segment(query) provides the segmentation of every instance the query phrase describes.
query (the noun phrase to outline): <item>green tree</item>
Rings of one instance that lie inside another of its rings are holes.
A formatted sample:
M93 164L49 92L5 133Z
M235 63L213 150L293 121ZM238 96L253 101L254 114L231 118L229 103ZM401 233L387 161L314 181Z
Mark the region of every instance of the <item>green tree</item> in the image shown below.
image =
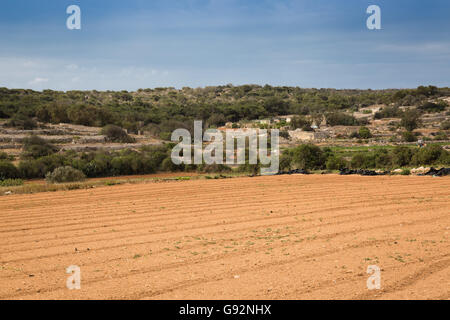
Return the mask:
M401 119L401 126L405 128L406 130L411 132L417 128L421 125L420 115L418 111L413 109L411 109L404 112Z
M14 179L19 178L20 175L18 170L14 165L14 164L9 161L5 160L0 160L0 181L8 179Z
M320 147L310 144L305 144L297 147L292 150L292 160L293 164L297 166L300 169L307 169L311 170L322 169L325 167L326 156Z

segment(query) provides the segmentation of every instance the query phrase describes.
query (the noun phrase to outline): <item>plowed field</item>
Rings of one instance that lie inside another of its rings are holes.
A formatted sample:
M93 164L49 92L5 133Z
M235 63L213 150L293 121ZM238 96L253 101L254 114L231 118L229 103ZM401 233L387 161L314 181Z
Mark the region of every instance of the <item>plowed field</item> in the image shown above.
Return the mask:
M410 177L369 177L324 175L294 175L217 180L200 180L123 185L85 190L0 197L0 299L403 299L450 299L450 178ZM81 269L81 290L66 289L66 267L77 264ZM369 276L366 272L369 265L377 265L381 270L381 290L368 290L366 283Z

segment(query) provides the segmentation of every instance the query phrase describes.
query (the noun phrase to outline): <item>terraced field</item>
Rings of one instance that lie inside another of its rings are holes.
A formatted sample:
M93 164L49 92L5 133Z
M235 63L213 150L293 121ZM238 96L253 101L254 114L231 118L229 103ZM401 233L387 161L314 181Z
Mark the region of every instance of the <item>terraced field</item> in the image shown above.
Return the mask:
M369 177L324 175L295 175L217 180L198 180L125 185L84 190L0 197L0 299L373 299L450 298L450 178L408 177ZM66 267L77 264L81 269L81 290L66 289ZM367 290L368 265L378 265L381 269L381 290Z

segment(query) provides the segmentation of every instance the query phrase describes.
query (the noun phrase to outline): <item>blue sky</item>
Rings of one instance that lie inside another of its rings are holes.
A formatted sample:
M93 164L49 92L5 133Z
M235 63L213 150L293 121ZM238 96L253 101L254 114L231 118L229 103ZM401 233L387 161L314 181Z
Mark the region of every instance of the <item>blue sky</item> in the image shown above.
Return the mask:
M424 85L450 86L450 0L371 0L176 0L2 0L0 12L0 87L62 90L83 89L112 90L135 90L139 88L198 86L247 83L326 88L403 88ZM366 8L372 4L380 5L382 14L382 30L367 30L366 25ZM66 8L73 4L79 5L82 13L82 30L68 30L66 26Z

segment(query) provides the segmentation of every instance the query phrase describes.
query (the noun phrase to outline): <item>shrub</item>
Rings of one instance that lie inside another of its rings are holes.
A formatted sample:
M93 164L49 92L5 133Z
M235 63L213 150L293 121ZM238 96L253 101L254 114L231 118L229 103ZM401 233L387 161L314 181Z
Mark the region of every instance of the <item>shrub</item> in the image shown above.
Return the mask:
M88 177L96 177L107 176L111 171L111 157L104 153L97 153L94 158L87 163L83 172Z
M20 172L20 177L27 179L41 178L45 176L45 169L42 163L41 163L36 160L27 160L25 161L21 161L18 166L19 174Z
M405 146L398 146L393 149L391 153L392 155L392 165L395 167L401 167L406 166L410 164L414 153L412 149Z
M131 137L121 128L117 126L113 125L107 125L102 129L101 133L106 136L107 140L112 142L127 143L131 143L135 142L135 139Z
M450 120L445 120L447 121L442 122L441 127L442 130L450 130Z
M47 182L54 183L60 183L73 182L82 181L86 179L86 176L80 171L71 167L67 166L63 167L56 168L53 172L47 174L46 177Z
M407 176L411 174L411 171L408 169L403 169L401 173L401 175L403 175Z
M326 162L326 168L329 170L337 170L342 169L347 167L347 161L346 161L342 158L335 155L333 155L329 157Z
M22 144L23 142L23 150L22 157L27 158L32 158L36 159L42 157L50 155L58 151L58 148L53 145L44 139L34 135L30 136L30 137L23 139Z
M306 145L301 145L297 147L292 150L292 157L293 163L300 169L312 170L323 169L325 166L326 157L323 151L317 146L310 144L304 144Z
M247 164L243 164L238 167L237 171L243 173L249 173L255 175L259 173L261 168L260 164L251 164L245 163Z
M212 114L208 119L206 122L206 126L208 127L212 127L212 126L216 127L220 127L224 125L226 122L225 116L222 114Z
M19 114L17 114L12 117L5 125L5 126L10 127L14 127L18 129L25 130L31 130L37 128L38 125L37 125L36 121L26 116Z
M279 131L279 135L282 139L283 138L287 140L290 140L290 136L288 131L286 130L283 130Z
M14 156L11 156L4 152L0 152L0 160L8 160L12 161L14 158Z
M0 160L0 181L1 181L9 179L14 179L19 178L19 173L18 169L14 166L14 164L6 160Z
M359 132L359 134L358 132L360 138L365 139L369 139L373 137L371 132L367 127L363 126L361 128L360 126Z
M450 152L444 150L440 157L437 161L438 163L446 166L450 165Z
M304 117L300 116L297 116L293 117L290 123L290 126L292 130L294 130L299 128L305 131L312 131L313 129L311 128L312 122L312 120L307 119Z
M23 185L24 181L20 179L8 179L0 181L0 186L3 187L19 186Z
M440 131L435 135L434 140L447 140L448 138L447 134L443 131Z
M59 167L66 166L64 165L70 164L70 159L67 159L66 156L59 154L52 154L54 155L45 156L38 159L30 159L22 161L19 164L18 169L20 173L20 177L28 179L40 178L44 178L47 173L52 171Z
M438 103L437 104L432 102L427 102L424 104L418 107L418 109L425 112L434 113L440 112L445 110L447 105L446 105L445 101L442 101Z
M406 131L402 133L402 139L406 142L413 142L417 141L417 137L410 131Z
M418 111L416 110L411 109L404 112L400 123L402 127L403 127L408 131L412 131L420 126L421 122L420 119L420 115Z
M375 158L373 154L367 153L356 153L352 158L351 163L351 167L355 169L365 169L374 168L376 167Z
M386 107L384 108L378 112L375 113L375 119L392 118L397 118L401 117L403 113L402 110L397 107Z
M340 125L347 126L351 126L358 125L359 123L357 119L351 115L341 112L332 112L334 113L329 113L325 116L327 124L331 126L336 126Z
M357 131L353 131L349 136L349 138L354 139L359 139L360 137L358 132Z
M161 165L161 169L164 171L173 172L179 171L183 171L184 169L184 165L182 164L178 165L174 164L171 158L166 158L162 161Z
M287 151L286 151L280 156L279 163L280 170L289 170L291 169L292 161L292 155Z
M381 150L377 150L374 154L375 160L375 168L386 168L391 167L392 163L392 161L391 156L386 149L379 149Z
M232 171L231 168L223 164L214 164L208 165L204 164L198 166L197 169L198 172L207 173L219 173L230 172Z
M430 165L438 163L440 161L438 161L441 157L445 157L446 152L441 146L437 145L429 145L418 150L418 151L413 157L412 162L417 165Z

